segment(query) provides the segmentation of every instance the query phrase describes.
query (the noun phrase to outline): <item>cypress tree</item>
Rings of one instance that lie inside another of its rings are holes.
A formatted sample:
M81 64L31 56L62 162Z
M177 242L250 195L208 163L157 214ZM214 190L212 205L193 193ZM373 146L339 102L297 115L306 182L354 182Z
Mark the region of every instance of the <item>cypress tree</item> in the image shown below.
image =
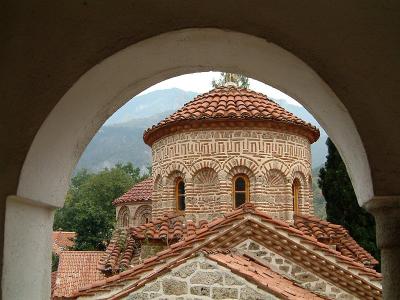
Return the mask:
M318 184L321 189L326 201L326 207L327 221L341 225L347 229L352 237L365 249L373 255L376 259L380 260L380 255L379 250L376 245L375 228L375 221L372 215L358 205L355 193L344 163L340 155L332 141L329 138L326 143L328 147L328 151L327 160L324 166L320 170Z

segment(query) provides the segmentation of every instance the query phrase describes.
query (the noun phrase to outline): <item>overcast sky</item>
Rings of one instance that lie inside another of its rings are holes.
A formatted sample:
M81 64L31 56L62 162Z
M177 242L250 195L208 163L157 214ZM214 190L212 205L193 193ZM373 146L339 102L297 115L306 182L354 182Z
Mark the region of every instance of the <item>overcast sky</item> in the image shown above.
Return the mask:
M211 83L213 79L217 79L219 76L219 72L203 72L197 73L183 75L166 80L159 83L147 89L141 93L141 95L152 91L165 89L172 88L178 88L187 91L191 91L199 93L204 93L212 89ZM297 101L280 91L274 88L256 80L250 78L250 88L255 91L265 94L270 98L275 99L282 99L287 101L288 103L296 105L301 106Z

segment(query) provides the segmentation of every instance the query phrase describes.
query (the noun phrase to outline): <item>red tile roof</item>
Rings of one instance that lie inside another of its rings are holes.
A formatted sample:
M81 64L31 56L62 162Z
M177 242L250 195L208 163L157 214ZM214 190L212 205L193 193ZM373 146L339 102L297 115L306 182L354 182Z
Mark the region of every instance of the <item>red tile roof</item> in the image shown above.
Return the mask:
M112 202L114 206L115 205L124 204L141 201L151 201L151 199L153 188L153 181L151 177L140 182L135 185L128 191L120 197L116 199Z
M201 221L197 224L190 220L186 221L182 216L173 213L169 213L148 223L135 227L126 230L120 229L114 231L113 236L102 259L99 263L99 268L107 273L115 273L128 268L132 260L140 253L140 240L149 239L160 239L172 244L184 239L194 234L200 230L206 230L220 219L209 222L205 221ZM306 235L315 238L321 243L328 245L335 245L335 249L343 255L363 264L369 267L379 262L360 246L357 243L342 226L330 223L313 216L303 216L297 215L295 218L294 227ZM120 247L124 244L127 247Z
M57 231L53 231L52 238L53 236L53 244L52 249L53 253L59 254L60 252L64 250L68 250L68 248L73 247L75 244L74 240L76 237L76 232Z
M59 258L59 263L53 291L53 298L55 299L63 297L69 297L80 288L84 286L102 279L106 277L96 268L98 260L103 256L103 252L99 251L61 251Z
M51 275L51 295L53 299L53 295L56 285L57 272L55 271L56 272L52 272Z
M362 263L367 266L375 265L379 263L372 255L363 248L351 237L346 229L340 225L333 224L313 216L297 215L294 219L294 225L300 230L306 234L314 237L319 241L326 244L335 246L336 250L340 252L345 256L352 258Z
M233 272L253 283L258 287L265 290L281 299L295 300L300 299L314 300L321 299L326 299L325 297L321 297L297 285L290 280L273 271L268 267L259 264L250 258L230 250L225 249L221 250L204 250L208 257L224 267L228 268Z
M144 132L144 141L151 146L153 142L167 134L191 127L195 128L210 123L230 121L231 122L220 125L225 127L230 125L243 127L247 125L256 126L256 124L265 128L269 125L272 128L283 128L294 131L307 137L311 142L315 142L319 137L319 130L314 126L302 120L284 109L266 96L248 89L232 87L219 87L197 97L193 100L185 104L181 109Z
M114 296L111 296L107 299L119 299L126 296L134 290L142 286L154 278L170 270L176 265L187 259L199 250L207 248L223 248L232 247L247 239L251 239L279 253L283 256L294 261L306 269L318 270L318 275L327 280L333 282L345 290L362 298L381 299L382 291L378 284L372 282L382 280L381 274L348 257L320 242L312 236L307 236L301 231L291 226L285 222L273 219L266 214L256 210L252 204L245 204L240 208L227 214L223 217L206 224L203 228L196 229L193 234L185 236L182 240L171 245L166 249L159 252L154 256L146 259L140 264L130 267L126 270L110 277L105 281L99 281L84 287L74 296L92 294L98 291L108 290L114 286L120 286L124 282L129 281L130 283Z

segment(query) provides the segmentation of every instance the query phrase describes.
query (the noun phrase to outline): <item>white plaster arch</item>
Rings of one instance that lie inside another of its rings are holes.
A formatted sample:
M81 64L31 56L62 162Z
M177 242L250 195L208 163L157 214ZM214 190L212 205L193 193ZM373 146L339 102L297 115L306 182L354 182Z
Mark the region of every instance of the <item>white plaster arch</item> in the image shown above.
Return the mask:
M367 202L373 195L372 181L367 156L360 137L348 111L327 84L306 64L298 58L282 48L265 40L246 34L217 29L186 29L167 33L147 39L118 52L99 63L82 76L59 101L40 128L32 144L22 168L17 194L52 206L62 206L72 171L85 147L105 120L125 102L146 88L165 79L186 73L210 70L220 70L241 73L257 79L283 91L303 104L315 117L335 143L347 166L360 204Z

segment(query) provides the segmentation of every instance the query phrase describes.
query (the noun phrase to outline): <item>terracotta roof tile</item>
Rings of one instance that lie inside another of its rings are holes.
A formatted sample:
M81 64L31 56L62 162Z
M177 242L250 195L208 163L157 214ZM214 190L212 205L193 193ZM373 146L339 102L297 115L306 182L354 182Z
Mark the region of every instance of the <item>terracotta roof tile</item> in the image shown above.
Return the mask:
M116 230L98 267L105 272L110 272L114 273L127 268L134 262L140 251L141 239L159 239L168 240L168 244L173 244L183 240L188 241L204 235L212 233L213 228L218 228L227 222L242 215L247 212L260 216L263 220L294 235L299 236L306 242L314 246L318 249L324 249L324 251L332 251L350 258L355 261L365 264L370 268L370 262L375 263L376 261L372 256L355 242L344 228L338 225L334 226L334 230L329 222L323 221L315 217L305 216L296 216L294 228L285 222L278 220L272 218L266 214L256 210L252 204L248 203L239 209L226 213L223 217L215 219L209 223L204 220L195 225L192 221L183 224L184 219L181 215L169 214L143 225L125 230ZM338 253L329 247L331 241L335 241ZM315 227L314 232L309 226Z
M265 290L281 298L290 300L301 299L325 299L297 285L293 282L287 279L265 266L261 265L247 257L225 249L220 250L222 251L214 250L208 253L207 256L221 265L228 268L234 272L242 276L255 284L260 288Z
M177 128L182 125L194 124L200 120L203 126L206 122L215 121L242 121L273 122L277 124L284 124L293 126L298 128L302 134L307 136L312 143L319 138L319 130L314 126L302 120L284 109L266 96L248 89L229 87L219 87L204 94L198 96L191 101L185 104L183 107L173 114L147 130L144 134L144 139L146 143L150 145L156 140L168 133L166 129L175 127Z
M112 202L113 204L114 205L125 204L133 202L142 201L151 201L151 199L153 188L153 181L151 177L140 182L135 185L128 191L120 197L116 199Z
M76 232L58 231L53 231L52 235L53 241L52 249L53 253L59 254L64 250L68 250L68 248L73 247L75 244L74 240L76 237Z
M332 245L343 255L352 258L357 261L362 263L367 266L375 265L379 263L374 257L359 245L357 243L349 234L347 230L340 225L330 223L313 216L296 215L294 219L294 226L305 234L316 237L315 238L319 241L328 245Z
M56 286L56 284L57 272L55 271L56 272L52 272L51 275L51 295L52 297Z
M98 260L103 256L103 252L99 251L62 251L60 254L59 263L53 291L53 298L69 297L70 296L79 289L92 283L96 282L105 278L105 276L96 268Z
M234 213L212 226L208 225L208 230L199 234L192 235L183 239L177 244L155 254L156 259L150 259L140 265L132 266L124 272L120 273L121 277L115 277L114 283L134 278L138 279L113 298L117 299L131 292L164 270L168 270L197 251L199 246L208 247L218 245L224 246L224 239L227 245L231 244L230 240L231 234L227 234L221 229L228 225L241 241L249 238L273 248L277 251L281 251L290 247L289 256L297 262L307 268L312 266L321 268L320 275L329 278L337 278L340 286L345 289L355 289L359 294L378 295L379 299L382 293L379 287L371 285L368 280L381 280L382 276L374 270L367 267L351 258L345 257L339 252L332 249L325 244L318 242L316 238L308 235L286 224L281 224L270 218L265 218L250 204L245 204ZM75 295L84 295L98 290L94 284L83 289ZM345 276L354 276L360 282L356 286L350 285L344 280ZM249 214L260 217L257 221L250 218L244 218ZM290 234L300 238L299 242L291 241ZM302 246L303 243L308 244L312 247ZM150 277L147 272L153 270ZM284 250L281 255L287 255ZM108 288L103 285L100 289ZM329 260L324 256L331 256ZM158 266L155 273L154 266ZM160 222L166 220L163 218Z

